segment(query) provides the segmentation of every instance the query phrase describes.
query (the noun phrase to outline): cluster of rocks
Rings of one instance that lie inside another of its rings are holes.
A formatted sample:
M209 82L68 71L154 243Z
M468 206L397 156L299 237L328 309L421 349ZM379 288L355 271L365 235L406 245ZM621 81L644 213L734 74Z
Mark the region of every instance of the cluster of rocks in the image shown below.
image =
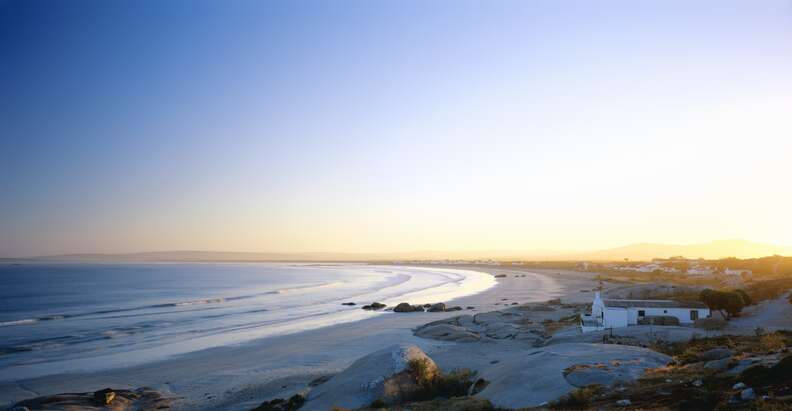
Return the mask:
M559 300L557 304L539 303L534 303L491 312L459 316L429 323L415 329L414 334L419 337L445 341L468 342L475 342L484 339L493 339L497 340L508 339L525 341L534 346L543 345L548 337L547 326L574 315L583 308L562 306Z
M11 410L16 411L43 410L90 410L111 409L115 411L150 410L161 410L166 411L171 409L171 399L165 397L160 393L152 389L143 387L135 390L118 390L110 388L106 388L95 392L58 394L34 398L17 403Z
M365 305L361 308L364 310L379 310L384 308L388 305L377 302L373 302L373 303L369 305Z
M722 372L727 375L736 376L741 374L751 368L761 366L771 368L781 360L781 353L774 353L761 355L743 356L735 357L735 353L732 349L725 347L716 347L703 352L698 355L698 362L703 363L703 368L718 372Z
M751 401L756 399L756 394L753 388L748 387L745 383L740 382L735 384L732 388L736 392L732 397L730 402L734 403L736 402Z
M406 302L402 302L397 305L392 311L400 313L419 312L438 312L461 311L463 307L457 306L451 307L447 307L444 303L440 303L419 305L412 305Z
M459 306L448 307L443 303L428 304L420 305L412 305L406 302L401 302L393 308L388 310L399 313L422 312L444 312L461 311L464 309ZM372 303L361 307L364 310L373 310L373 311L385 309L388 305L377 302ZM343 305L354 305L354 303L343 303ZM471 309L474 307L470 307L467 309Z

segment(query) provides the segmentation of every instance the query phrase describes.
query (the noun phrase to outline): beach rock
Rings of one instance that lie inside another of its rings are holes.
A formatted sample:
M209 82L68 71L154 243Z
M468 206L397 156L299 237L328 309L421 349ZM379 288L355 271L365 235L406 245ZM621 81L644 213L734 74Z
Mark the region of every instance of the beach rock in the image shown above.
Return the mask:
M344 302L346 303L342 303L342 305L349 306L354 306L357 304L353 302Z
M385 308L386 306L387 305L376 302L371 303L373 304L363 306L362 309L367 310L379 310Z
M496 339L512 339L521 331L520 328L510 323L492 323L487 325L485 333L488 337Z
M621 399L616 402L617 405L623 407L629 406L631 405L631 401L628 399Z
M463 310L462 307L458 306L454 306L454 307L447 308L446 311L461 311Z
M149 388L141 388L134 390L116 390L108 388L96 392L59 394L34 398L17 403L12 409L51 410L87 410L110 409L114 411L159 410L167 411L171 409L171 400L165 397L161 393Z
M717 360L709 361L705 363L704 368L718 371L722 371L728 368L731 361L731 357L727 357Z
M387 404L393 404L411 396L418 388L415 378L409 372L408 367L409 361L416 360L424 362L427 366L423 373L438 373L437 365L418 347L413 345L401 344L384 348L359 359L343 371L336 375L327 382L311 390L306 401L300 411L324 411L339 407L354 409L367 406L376 400L380 400Z
M504 274L503 274L498 274L493 277L498 278L504 278L508 276Z
M746 401L754 400L756 397L755 391L751 388L746 388L740 392L740 396L741 400Z
M466 309L471 310L475 309L475 307L473 306L467 306Z
M544 402L551 402L572 391L578 387L571 382L587 383L593 380L608 387L628 384L644 374L645 369L661 367L672 361L670 357L644 348L622 345L606 344L563 343L536 349L522 349L513 353L505 352L498 354L499 363L476 367L481 377L490 382L476 397L489 399L496 408L518 409L537 406ZM583 378L586 371L580 370L571 373L576 366L586 366L596 369L595 365L609 368L610 373L603 373L594 378ZM438 359L442 365L445 359L438 354Z
M98 404L103 405L108 405L112 402L115 397L115 394L111 388L107 388L102 390L96 391L94 394L94 399Z
M734 384L732 388L734 390L741 390L746 388L747 387L745 383L740 382L735 384Z
M504 323L518 323L524 321L524 316L519 313L517 313L510 311L492 311L494 312L489 312L477 314L474 317L474 321L479 324Z
M466 328L450 324L437 324L420 327L414 334L419 337L444 341L467 342L475 342L480 340L480 336L477 334L466 329Z
M260 405L250 411L296 411L302 406L306 399L301 394L296 394L288 399L279 398L264 402Z
M457 325L466 329L471 332L478 334L484 332L486 328L479 324L474 321L472 315L464 315L453 318L446 322L453 325Z
M432 305L426 310L429 312L442 312L446 311L446 305L443 303L437 303Z
M630 360L623 360L619 359L594 363L586 363L576 364L564 370L566 380L572 385L578 387L583 387L595 384L601 385L606 387L612 385L625 383L639 378L647 368L655 368L666 364L670 360L669 357L657 353L647 352L646 355Z
M751 368L761 366L769 368L777 364L780 360L781 356L778 354L771 354L769 355L761 355L742 359L738 361L736 365L726 373L730 375L738 375Z
M410 303L402 302L397 305L393 310L395 312L404 313L415 312L419 311L422 312L424 311L422 307L420 306L415 306L408 304Z
M727 357L731 357L733 354L733 350L723 347L717 347L706 351L700 354L700 360L705 361L719 360Z

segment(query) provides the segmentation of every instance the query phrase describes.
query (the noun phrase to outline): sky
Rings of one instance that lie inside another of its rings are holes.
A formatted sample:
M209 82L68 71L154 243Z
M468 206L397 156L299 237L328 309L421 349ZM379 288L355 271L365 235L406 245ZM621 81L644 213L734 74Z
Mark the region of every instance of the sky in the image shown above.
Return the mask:
M300 1L76 1L0 0L0 256L168 250L382 252L425 250L596 250L638 242L691 243L734 238L792 246L792 1L714 1Z

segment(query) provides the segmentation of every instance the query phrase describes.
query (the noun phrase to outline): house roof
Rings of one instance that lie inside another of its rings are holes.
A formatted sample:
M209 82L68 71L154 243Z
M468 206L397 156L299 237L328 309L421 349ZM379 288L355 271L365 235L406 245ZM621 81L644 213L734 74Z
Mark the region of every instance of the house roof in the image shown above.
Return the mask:
M704 303L695 301L683 301L661 300L626 300L606 299L602 301L606 307L631 308L635 307L639 308L643 307L648 308L708 308Z

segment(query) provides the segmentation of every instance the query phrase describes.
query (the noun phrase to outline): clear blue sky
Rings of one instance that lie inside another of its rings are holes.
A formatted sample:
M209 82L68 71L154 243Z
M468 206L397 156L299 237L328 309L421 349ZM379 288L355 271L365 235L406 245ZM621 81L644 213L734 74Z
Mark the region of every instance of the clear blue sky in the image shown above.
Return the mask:
M0 256L183 249L270 251L390 251L428 249L575 249L608 247L637 241L693 242L732 237L792 245L792 191L788 187L792 174L792 3L788 1L228 1L0 1Z

